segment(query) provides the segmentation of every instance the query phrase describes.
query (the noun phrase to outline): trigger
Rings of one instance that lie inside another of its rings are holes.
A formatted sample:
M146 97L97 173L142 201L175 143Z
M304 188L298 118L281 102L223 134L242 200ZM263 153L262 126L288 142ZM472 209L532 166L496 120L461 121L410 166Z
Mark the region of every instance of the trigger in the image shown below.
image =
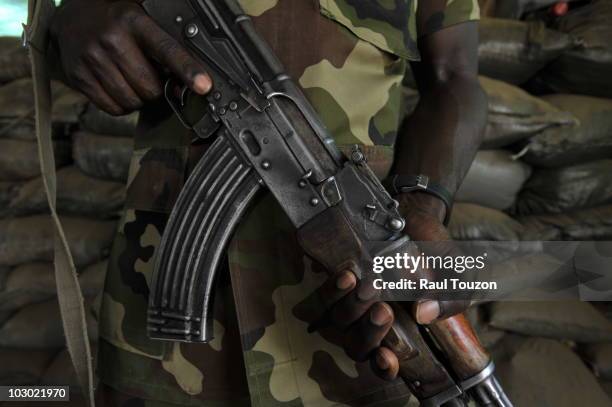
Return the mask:
M166 81L164 88L164 94L167 101L174 112L182 124L189 129L193 129L186 119L183 113L183 109L186 104L187 98L190 92L189 88L179 83L172 78L171 78Z

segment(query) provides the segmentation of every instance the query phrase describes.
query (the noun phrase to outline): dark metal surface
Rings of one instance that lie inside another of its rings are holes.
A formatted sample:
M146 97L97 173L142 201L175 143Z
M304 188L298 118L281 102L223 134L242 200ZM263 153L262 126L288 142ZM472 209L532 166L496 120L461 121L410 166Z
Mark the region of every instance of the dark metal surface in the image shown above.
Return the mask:
M207 342L213 338L211 308L211 293L215 275L229 239L257 191L261 189L258 176L236 151L226 136L220 134L194 170L176 204L163 235L159 254L156 258L155 271L151 288L148 321L148 329L151 337L171 340Z

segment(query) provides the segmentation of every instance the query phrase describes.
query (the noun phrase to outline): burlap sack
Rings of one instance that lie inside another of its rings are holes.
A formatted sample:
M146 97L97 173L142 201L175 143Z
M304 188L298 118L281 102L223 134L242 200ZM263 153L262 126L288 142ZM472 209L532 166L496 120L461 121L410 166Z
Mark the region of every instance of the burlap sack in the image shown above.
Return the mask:
M568 346L553 340L541 338L525 338L504 358L495 360L496 366L496 373L506 393L515 406L526 407L542 407L546 406L565 407L587 406L592 407L609 407L612 402L601 388L596 379L580 359Z
M33 117L34 111L34 99L32 82L30 78L23 78L0 87L0 118L10 118ZM54 122L71 123L78 123L78 117L83 110L87 101L85 97L64 85L55 81L52 84L53 106L53 113L52 117Z
M453 239L462 240L506 241L517 241L523 233L523 226L518 222L499 210L488 208L473 204L465 203L456 203L453 208L451 219L449 225L449 231Z
M455 201L472 203L495 209L504 210L512 206L515 201L518 192L531 173L531 168L522 162L512 159L512 154L504 150L487 150L478 152L464 180L455 197Z
M612 160L602 160L589 163L566 167L550 169L539 169L535 171L520 193L513 212L524 215L550 213L561 213L578 209L598 206L612 202Z
M0 276L0 312L16 310L26 305L51 299L56 296L56 287L53 264L51 263L38 262L21 265L5 273L4 277ZM106 260L85 268L79 275L79 279L83 295L93 297L102 291L108 262Z
M540 98L534 97L518 87L504 82L482 76L478 77L481 85L488 97L488 110L487 123L481 149L493 149L507 146L523 139L528 138L546 129L561 126L575 125L579 121L569 112L563 111ZM404 86L403 109L408 115L412 113L418 102L419 98L418 91L408 86Z
M0 348L0 385L37 385L47 367L57 353L56 349L32 350L28 350L9 348Z
M575 46L575 40L567 34L546 28L545 23L538 21L531 21L527 22L495 18L482 18L479 24L480 45L478 50L479 56L479 70L481 74L515 84L522 84L531 78L551 61L558 57L565 51Z
M536 134L546 129L561 126L575 125L578 121L570 112L564 111L541 99L533 96L513 85L496 80L481 76L480 82L488 97L488 113L486 129L482 147L487 149L503 147Z
M0 39L0 83L10 82L16 79L22 78L30 76L31 72L30 63L27 51L22 45L22 40L18 37L10 37L2 36Z
M56 298L48 301L31 304L21 309L11 316L0 328L0 347L10 347L22 349L41 349L60 348L65 346L65 341L59 307ZM91 341L97 341L97 325L90 312L87 313L87 326L89 335Z
M579 210L567 213L544 215L535 215L520 217L516 218L524 227L522 238L524 240L604 240L612 238L612 205L607 205L594 208Z
M579 121L578 125L545 130L541 133L529 139L523 159L534 166L549 167L556 167L572 165L594 160L612 157L612 100L607 99L576 95L557 94L543 97L543 99L562 110L572 113Z
M53 232L50 217L45 214L21 218L0 220L0 265L17 265L30 262L45 261L51 261L53 252ZM72 217L63 217L62 221L76 265L80 267L92 264L108 257L110 245L116 230L116 221L102 221Z
M113 217L119 214L125 200L125 184L91 177L81 172L78 168L71 166L60 169L57 173L58 180L57 187L57 206L59 214L82 215L103 218ZM6 204L0 207L0 216L22 216L47 212L48 206L41 177L22 184L10 184L4 185L0 182L0 203L4 202ZM4 198L9 194L9 199Z
M15 268L8 273L4 282L0 288L0 310L16 310L28 304L47 300L55 296L56 289L52 263L30 263Z
M94 133L123 137L134 137L139 116L137 112L122 116L113 116L101 110L92 104L89 104L81 116L80 121L81 125L84 129Z
M534 302L499 302L492 304L490 323L493 327L525 335L546 337L556 339L564 339L584 343L607 342L612 341L612 323L608 320L589 303L577 301L565 301L551 302L538 301Z
M76 166L85 173L97 178L124 181L127 179L130 161L133 149L133 139L124 137L115 137L84 132L78 132L74 134L73 155Z
M611 39L612 35L612 0L595 0L571 11L566 15L560 18L557 27L560 31L566 32L580 40L581 46L564 52L559 58L553 61L541 75L543 82L557 92L584 94L612 98L612 45Z
M18 181L31 179L40 175L40 170L38 156L38 149L36 141L28 141L8 139L0 139L0 181ZM71 158L71 147L69 142L65 140L58 140L54 144L56 163L57 167L67 164Z

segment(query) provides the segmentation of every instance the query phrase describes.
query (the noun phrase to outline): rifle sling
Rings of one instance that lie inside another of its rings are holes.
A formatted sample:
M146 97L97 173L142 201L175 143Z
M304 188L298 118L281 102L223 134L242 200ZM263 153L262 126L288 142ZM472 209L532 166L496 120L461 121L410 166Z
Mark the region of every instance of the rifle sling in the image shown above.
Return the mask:
M25 42L28 47L31 61L36 113L36 130L39 160L44 187L51 214L54 231L54 265L58 299L67 347L73 363L79 383L83 391L88 406L94 407L94 381L92 360L86 322L84 302L76 270L67 240L56 209L56 186L57 182L51 129L52 119L52 105L50 79L45 58L48 41L49 24L55 8L53 0L28 0L28 24L24 28Z

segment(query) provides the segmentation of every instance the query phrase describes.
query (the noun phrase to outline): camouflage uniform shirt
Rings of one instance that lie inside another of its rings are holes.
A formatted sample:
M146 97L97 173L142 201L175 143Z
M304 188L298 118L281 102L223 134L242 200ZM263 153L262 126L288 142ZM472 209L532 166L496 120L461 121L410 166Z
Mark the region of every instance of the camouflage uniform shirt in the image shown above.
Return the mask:
M142 400L138 405L154 406L279 405L299 406L407 404L408 389L400 380L390 383L377 379L367 363L355 363L345 355L336 338L324 331L307 333L308 322L321 310L311 294L325 280L326 274L301 253L295 241L294 230L276 203L268 196L258 203L240 226L228 250L229 272L219 278L215 302L215 339L209 344L164 343L146 338L146 305L154 258L167 217L189 171L201 154L190 142L191 137L163 103L143 110L130 172L126 209L113 247L101 312L98 371L102 381L109 387ZM418 60L415 0L240 0L258 30L277 53L290 75L297 80L341 148L360 143L376 173L383 177L390 166L396 134L401 116L401 82L409 60ZM478 18L477 0L447 0L427 32ZM124 406L125 396L111 403Z

